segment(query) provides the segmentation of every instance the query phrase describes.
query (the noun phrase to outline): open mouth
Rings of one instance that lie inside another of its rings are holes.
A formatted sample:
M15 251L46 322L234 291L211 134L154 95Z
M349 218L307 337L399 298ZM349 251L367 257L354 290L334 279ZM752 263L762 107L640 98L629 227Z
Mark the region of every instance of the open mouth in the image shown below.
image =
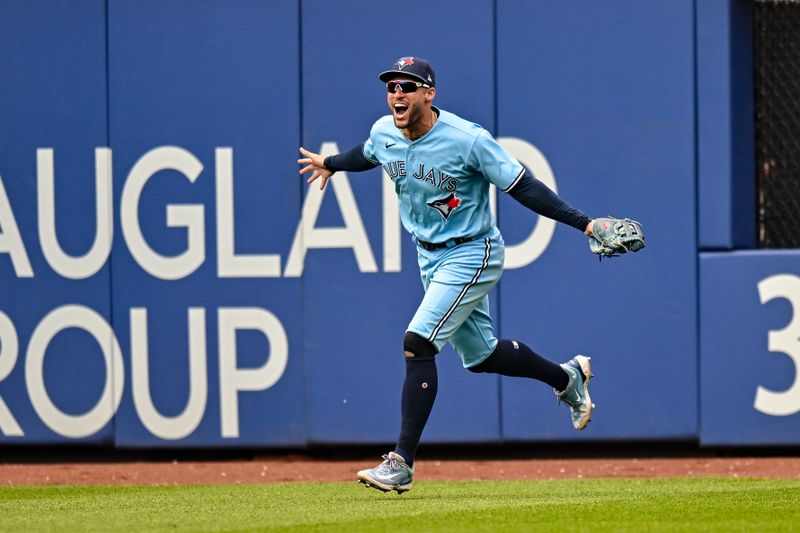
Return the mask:
M393 106L394 113L396 118L403 118L408 111L408 105L404 103L395 103Z

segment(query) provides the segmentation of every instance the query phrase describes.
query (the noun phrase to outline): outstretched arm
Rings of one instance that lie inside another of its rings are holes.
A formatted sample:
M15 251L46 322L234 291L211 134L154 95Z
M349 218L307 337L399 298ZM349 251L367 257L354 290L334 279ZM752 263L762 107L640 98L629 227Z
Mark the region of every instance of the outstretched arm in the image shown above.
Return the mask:
M525 171L524 175L509 192L511 196L522 204L538 214L569 225L589 235L592 233L593 220L578 209L570 205L545 185Z
M324 166L334 173L338 171L363 171L370 170L378 165L374 162L370 160L364 155L365 147L365 143L361 143L347 152L329 156L324 159Z
M605 218L591 219L581 211L571 206L541 182L526 172L508 192L515 199L538 214L569 225L584 232L589 238L590 250L601 257L614 257L629 252L635 252L645 247L645 237L641 223L628 219Z
M362 171L369 170L377 166L375 163L369 160L364 156L363 151L364 143L363 143L346 152L324 158L320 155L309 151L301 147L300 151L304 158L298 159L298 163L306 166L300 170L300 174L304 174L308 172L312 172L311 176L307 179L307 183L311 183L318 178L322 178L320 185L320 190L324 189L328 180L334 173L340 170L349 171Z

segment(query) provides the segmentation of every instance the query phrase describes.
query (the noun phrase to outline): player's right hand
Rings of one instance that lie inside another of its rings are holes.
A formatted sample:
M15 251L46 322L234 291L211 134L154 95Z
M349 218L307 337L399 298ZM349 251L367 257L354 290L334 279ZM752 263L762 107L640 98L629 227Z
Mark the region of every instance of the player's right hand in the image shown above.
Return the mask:
M298 164L307 165L298 172L301 174L312 172L311 176L306 181L310 184L319 178L321 178L319 190L323 190L333 173L324 166L324 158L320 155L309 151L300 146L299 151L305 157L298 159Z

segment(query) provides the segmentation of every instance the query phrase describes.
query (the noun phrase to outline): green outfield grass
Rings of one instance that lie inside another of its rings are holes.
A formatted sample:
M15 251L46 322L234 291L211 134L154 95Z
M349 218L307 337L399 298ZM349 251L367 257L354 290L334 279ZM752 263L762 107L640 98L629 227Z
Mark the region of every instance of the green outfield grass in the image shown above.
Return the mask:
M414 490L404 495L385 494L351 483L312 483L198 486L0 487L0 531L111 531L116 530L215 531L291 530L334 531L620 531L624 530L641 531L797 531L800 527L800 481L786 480L695 478L668 479L594 479L533 481L416 482Z

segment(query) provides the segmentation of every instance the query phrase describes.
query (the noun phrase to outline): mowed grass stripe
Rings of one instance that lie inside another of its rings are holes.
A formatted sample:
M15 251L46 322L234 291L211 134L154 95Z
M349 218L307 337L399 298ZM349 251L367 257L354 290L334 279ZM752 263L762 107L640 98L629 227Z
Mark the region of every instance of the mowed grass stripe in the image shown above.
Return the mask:
M404 495L384 494L350 483L312 483L192 486L39 486L0 488L0 530L5 531L255 531L259 530L296 531L385 531L408 530L433 531L542 531L796 531L800 526L800 480L693 478L660 479L591 479L516 481L416 482L414 490Z

